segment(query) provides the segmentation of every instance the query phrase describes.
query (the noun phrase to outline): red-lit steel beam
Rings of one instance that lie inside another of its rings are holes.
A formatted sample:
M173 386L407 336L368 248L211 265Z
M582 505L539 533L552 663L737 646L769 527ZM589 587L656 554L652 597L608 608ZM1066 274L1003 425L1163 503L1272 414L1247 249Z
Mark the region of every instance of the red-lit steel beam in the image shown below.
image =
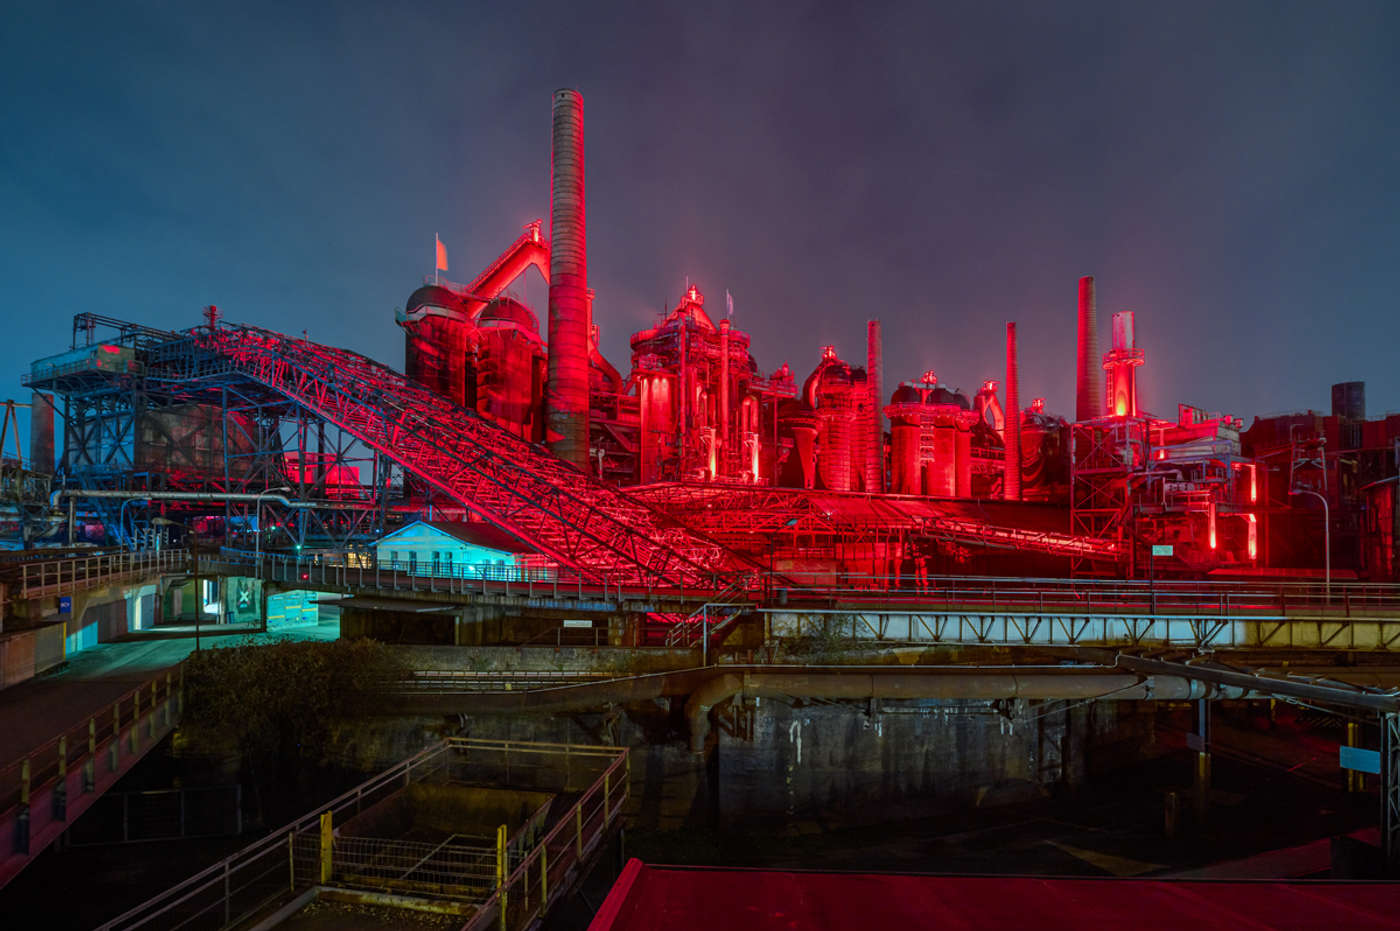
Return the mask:
M246 325L198 331L193 339L233 371L269 387L344 430L430 484L538 550L593 577L626 584L703 586L740 568L757 568L618 490L593 479L476 414L455 405L388 368L357 354ZM198 366L185 377L198 377L205 372Z

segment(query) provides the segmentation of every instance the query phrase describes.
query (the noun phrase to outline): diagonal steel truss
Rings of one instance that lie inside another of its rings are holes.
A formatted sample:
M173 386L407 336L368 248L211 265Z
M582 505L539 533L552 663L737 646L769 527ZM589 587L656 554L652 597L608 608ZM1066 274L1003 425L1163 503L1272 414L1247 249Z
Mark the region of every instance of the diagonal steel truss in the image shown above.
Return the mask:
M149 372L167 380L192 382L236 375L270 388L316 416L358 438L363 444L542 552L587 574L625 584L706 585L740 567L741 558L640 502L558 460L543 450L364 356L244 324L200 328L150 351Z

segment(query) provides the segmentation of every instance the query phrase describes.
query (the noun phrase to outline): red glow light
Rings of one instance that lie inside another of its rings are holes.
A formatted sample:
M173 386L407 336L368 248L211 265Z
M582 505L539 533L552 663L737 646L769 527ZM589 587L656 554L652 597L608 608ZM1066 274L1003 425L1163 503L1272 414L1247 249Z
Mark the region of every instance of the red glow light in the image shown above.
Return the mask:
M101 347L106 353L116 354L120 352L120 348L116 346L110 345L104 345Z
M1248 520L1247 550L1248 558L1252 561L1257 559L1257 518L1255 514L1251 513L1246 515Z

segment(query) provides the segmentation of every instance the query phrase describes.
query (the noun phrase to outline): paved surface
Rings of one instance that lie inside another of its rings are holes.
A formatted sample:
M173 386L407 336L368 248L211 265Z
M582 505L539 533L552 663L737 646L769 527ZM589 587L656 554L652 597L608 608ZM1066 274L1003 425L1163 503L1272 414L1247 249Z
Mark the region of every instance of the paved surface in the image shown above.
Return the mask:
M0 692L0 766L19 758L64 730L105 712L110 719L110 704L132 688L184 660L194 649L194 627L171 627L137 635L118 643L100 644L73 656L71 660L55 671ZM265 635L244 628L212 635L208 626L201 628L200 646L206 649L287 638L307 640L333 640L339 637L339 618L319 624Z

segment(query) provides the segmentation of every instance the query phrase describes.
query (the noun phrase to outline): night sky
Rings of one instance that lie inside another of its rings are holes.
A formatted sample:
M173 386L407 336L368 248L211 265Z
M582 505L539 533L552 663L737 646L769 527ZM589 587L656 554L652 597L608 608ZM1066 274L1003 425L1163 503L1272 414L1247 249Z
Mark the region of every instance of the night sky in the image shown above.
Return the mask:
M1113 310L1137 310L1144 407L1170 417L1179 401L1245 416L1328 405L1331 381L1366 380L1370 413L1400 408L1397 222L1400 217L1400 2L1353 2L829 4L723 4L449 3L225 4L9 0L0 32L0 288L7 333L0 360L13 396L30 360L66 349L72 313L88 310L172 329L198 324L202 305L217 303L226 316L357 349L401 369L404 341L392 315L432 266L434 232L448 245L451 279L467 281L536 217L548 217L550 92L571 85L585 95L590 275L605 354L626 373L628 336L677 300L687 276L707 293L712 316L722 314L726 287L765 372L788 360L802 379L828 342L853 364L864 364L864 321L875 315L885 324L886 390L933 367L943 382L970 390L1003 372L1003 322L1020 324L1023 403L1043 394L1052 410L1073 415L1076 278L1097 275L1102 348ZM544 320L543 285L525 291Z

